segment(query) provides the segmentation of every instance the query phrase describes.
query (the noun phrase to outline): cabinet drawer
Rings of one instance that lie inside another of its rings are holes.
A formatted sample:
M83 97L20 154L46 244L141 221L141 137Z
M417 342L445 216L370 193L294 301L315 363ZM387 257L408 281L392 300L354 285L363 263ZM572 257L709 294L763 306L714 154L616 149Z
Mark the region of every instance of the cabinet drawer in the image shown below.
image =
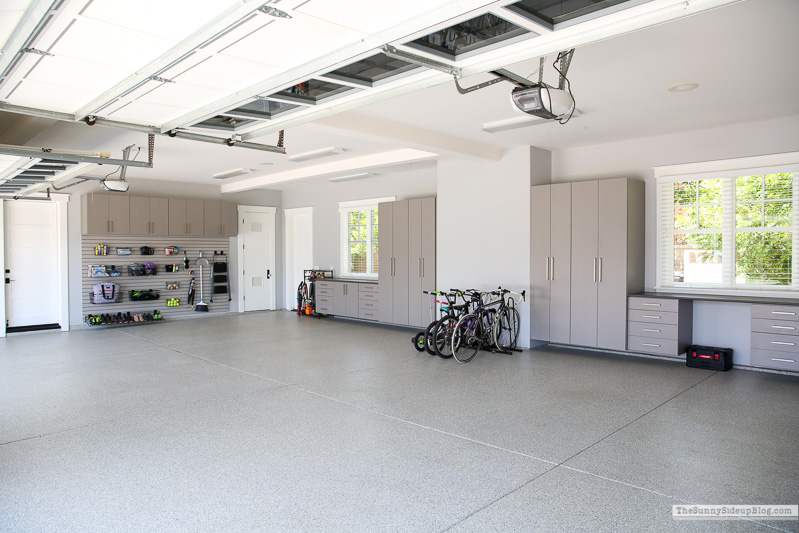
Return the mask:
M788 335L781 335L769 333L765 333L751 332L751 347L758 349L783 352L799 354L799 337Z
M799 371L799 357L787 354L776 353L770 350L752 349L750 353L750 363L754 366L784 370L795 371Z
M371 310L377 310L379 307L378 302L373 300L365 300L361 299L360 301L359 299L359 307L360 309Z
M324 281L315 281L315 286L317 290L322 289L331 289L333 288L333 284L332 282Z
M317 307L322 306L332 307L334 302L334 298L321 296L323 297L317 297L316 300L316 305Z
M324 288L316 286L315 291L317 296L333 296L334 294L334 289L330 288Z
M799 322L758 318L753 318L751 322L751 332L770 333L774 333L782 335L795 335L799 334Z
M648 337L628 336L628 351L633 351L645 353L650 353L663 355L678 356L678 343L676 339L663 339Z
M326 314L331 314L332 312L332 307L328 305L324 304L317 303L316 307L315 309L317 313Z
M377 294L379 290L377 283L363 283L359 285L359 294L362 298L367 294Z
M678 312L666 312L655 310L650 310L628 309L628 320L632 322L638 322L666 324L678 324Z
M628 322L628 335L633 336L676 340L678 337L678 325L658 323L655 324L640 322Z
M636 297L628 297L628 308L633 309L656 311L678 312L679 299Z
M375 292L368 292L360 291L359 294L359 299L362 300L377 300L379 296L379 293Z
M799 306L775 305L763 305L755 304L751 306L752 318L766 318L778 320L799 320Z
M374 320L378 320L378 311L374 310L360 309L359 312L358 317L362 319Z

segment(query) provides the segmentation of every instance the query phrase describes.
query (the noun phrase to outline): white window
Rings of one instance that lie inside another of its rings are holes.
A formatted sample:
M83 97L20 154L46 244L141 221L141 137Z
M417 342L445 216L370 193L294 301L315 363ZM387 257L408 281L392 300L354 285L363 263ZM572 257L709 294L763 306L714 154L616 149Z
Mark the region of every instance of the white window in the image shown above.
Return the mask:
M725 293L736 291L760 291L789 292L799 290L799 201L794 205L794 199L799 199L799 153L655 168L658 190L658 289L707 290Z
M341 276L352 277L377 278L379 259L379 225L378 202L395 201L395 197L363 200L339 203L340 221L341 265Z

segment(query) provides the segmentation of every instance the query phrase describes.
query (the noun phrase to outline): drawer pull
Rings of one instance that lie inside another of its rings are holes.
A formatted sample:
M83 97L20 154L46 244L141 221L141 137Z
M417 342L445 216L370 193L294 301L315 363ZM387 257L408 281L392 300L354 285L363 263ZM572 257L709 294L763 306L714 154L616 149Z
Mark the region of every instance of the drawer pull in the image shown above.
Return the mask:
M662 305L659 303L643 303L644 306L654 306L659 307Z
M656 332L658 333L662 331L658 329L654 329L642 328L642 331L649 332Z
M774 311L772 311L772 314L783 315L790 315L794 316L797 314L794 312Z
M790 359L776 358L772 358L771 357L772 361L781 362L791 363L795 363L797 361Z
M797 328L789 326L784 326L772 325L771 327L777 329L781 329L794 330Z
M643 346L656 347L660 347L660 345L658 344L647 343L643 343Z
M643 318L659 319L663 317L660 316L652 315L643 315Z
M797 344L790 342L772 341L771 340L771 344L782 345L790 346L794 346Z

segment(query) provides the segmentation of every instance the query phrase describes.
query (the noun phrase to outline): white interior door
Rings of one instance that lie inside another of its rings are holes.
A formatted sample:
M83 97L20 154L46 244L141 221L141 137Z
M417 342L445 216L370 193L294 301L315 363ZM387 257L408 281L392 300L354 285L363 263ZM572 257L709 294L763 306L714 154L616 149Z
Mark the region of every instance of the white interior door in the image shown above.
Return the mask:
M303 279L303 270L313 268L313 235L312 226L313 222L312 207L286 210L286 236L285 240L286 248L285 291L286 309L296 309L297 302L296 297L297 288Z
M241 241L242 294L244 311L269 310L275 309L275 211L266 212L257 210L247 210L246 206L240 206L240 216L242 223L239 234Z
M6 286L6 319L9 327L14 327L56 324L60 322L60 314L58 244L58 207L55 202L42 202L10 201L4 203L5 252Z

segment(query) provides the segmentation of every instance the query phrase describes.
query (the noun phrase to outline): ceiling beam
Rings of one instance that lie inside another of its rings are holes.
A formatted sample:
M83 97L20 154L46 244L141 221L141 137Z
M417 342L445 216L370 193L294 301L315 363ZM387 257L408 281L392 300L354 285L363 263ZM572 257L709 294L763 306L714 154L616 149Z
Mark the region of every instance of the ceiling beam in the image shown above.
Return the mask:
M6 77L6 71L11 65L14 60L22 51L29 39L36 29L42 22L55 4L59 3L58 0L32 0L28 8L9 38L0 51L0 76ZM0 78L0 83L2 83L2 78Z
M313 124L314 128L334 130L347 136L367 140L381 142L395 146L399 146L434 152L442 155L466 159L499 161L503 150L492 146L462 139L392 122L375 119L350 113L346 115L338 115L317 119Z
M303 179L325 176L347 172L373 170L378 168L426 160L434 158L439 154L406 148L346 159L342 159L320 164L303 166L296 169L258 176L227 184L221 186L221 193L229 193L240 192L260 188L267 188L271 185Z

